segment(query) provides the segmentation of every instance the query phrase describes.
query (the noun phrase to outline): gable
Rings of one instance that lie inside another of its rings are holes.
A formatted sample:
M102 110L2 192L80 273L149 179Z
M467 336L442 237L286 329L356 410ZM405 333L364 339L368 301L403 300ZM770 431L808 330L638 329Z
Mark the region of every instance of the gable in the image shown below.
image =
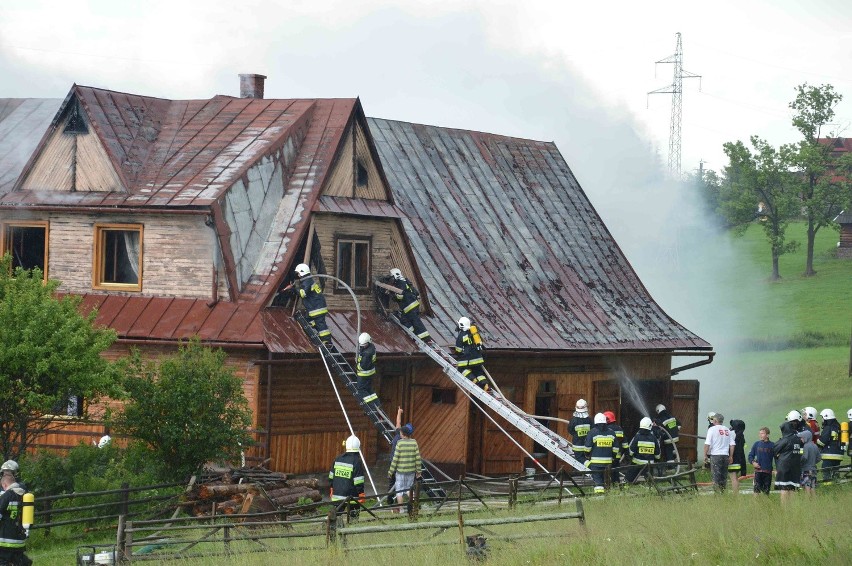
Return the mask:
M328 180L322 194L326 196L371 199L388 201L390 193L381 173L380 168L372 153L370 139L361 121L356 119L349 126L340 151L330 173Z
M91 121L76 96L72 96L53 125L18 185L19 190L32 191L86 192L125 192L126 188L108 156L103 145L91 126Z

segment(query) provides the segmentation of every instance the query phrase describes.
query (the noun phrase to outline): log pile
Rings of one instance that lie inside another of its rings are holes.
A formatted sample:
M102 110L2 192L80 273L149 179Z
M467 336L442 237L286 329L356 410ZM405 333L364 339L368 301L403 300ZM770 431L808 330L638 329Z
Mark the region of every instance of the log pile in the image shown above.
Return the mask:
M261 468L240 468L226 471L217 477L205 477L204 482L197 484L184 495L184 501L180 504L190 513L195 516L229 515L234 514L240 515L260 512L292 509L301 501L309 500L315 502L323 500L318 489L318 482L316 478L304 479L288 478L286 474L271 471Z

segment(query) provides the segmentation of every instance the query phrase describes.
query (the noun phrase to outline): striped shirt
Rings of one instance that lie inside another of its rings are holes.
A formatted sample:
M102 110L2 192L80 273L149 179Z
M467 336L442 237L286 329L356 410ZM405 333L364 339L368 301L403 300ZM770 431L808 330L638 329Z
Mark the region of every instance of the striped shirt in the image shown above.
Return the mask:
M397 472L402 473L409 473L420 472L421 468L421 458L418 444L416 440L409 438L401 438L397 443L389 470L389 475Z

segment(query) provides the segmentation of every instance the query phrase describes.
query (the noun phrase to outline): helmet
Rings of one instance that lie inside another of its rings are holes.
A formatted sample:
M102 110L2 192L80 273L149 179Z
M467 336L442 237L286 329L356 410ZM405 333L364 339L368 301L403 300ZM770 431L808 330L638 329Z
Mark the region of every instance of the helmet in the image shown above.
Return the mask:
M458 328L463 331L466 331L470 329L471 323L470 319L466 317L462 317L458 319Z
M607 420L605 415L602 413L597 413L594 418L594 424L607 424Z
M712 422L715 418L716 416L716 412L714 411L710 411L707 416L707 418L708 422Z
M359 335L358 340L359 345L363 346L373 341L371 337L368 333L364 332Z
M831 420L836 418L834 413L832 409L825 409L820 413L821 417L825 420Z
M649 417L643 417L640 421L639 427L643 429L650 430L651 430L653 422Z
M852 409L849 409L847 412L847 417L851 422L852 420Z
M789 422L793 422L802 420L802 415L798 412L800 411L792 410L787 414L786 419Z
M404 278L401 271L397 268L394 268L390 269L389 274L396 280L400 280L404 279Z
M300 277L304 277L310 273L310 269L308 265L303 263L297 265L295 269L296 274Z
M346 440L345 444L346 452L356 452L360 450L360 446L361 444L359 439L355 436L351 434Z
M605 416L607 424L616 422L616 417L612 411L606 411L602 414Z
M16 474L19 469L17 462L13 460L6 460L0 467L0 472L5 472L7 471Z
M667 409L666 408L663 404L658 404L655 409L657 414L658 414L663 411Z
M816 419L817 413L817 412L816 408L812 407L805 407L802 412L806 419L811 420Z
M575 405L575 415L578 416L584 416L582 417L588 416L588 407L587 402L583 399L578 399Z

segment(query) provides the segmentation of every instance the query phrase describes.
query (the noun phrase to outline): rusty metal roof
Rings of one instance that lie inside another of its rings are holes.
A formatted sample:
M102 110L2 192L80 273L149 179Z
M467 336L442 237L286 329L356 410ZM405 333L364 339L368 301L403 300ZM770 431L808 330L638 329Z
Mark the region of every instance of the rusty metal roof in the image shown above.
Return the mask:
M369 199L360 199L344 197L320 196L313 208L314 211L335 213L369 217L394 218L402 218L405 213L395 205L385 201Z
M61 99L18 99L0 99L0 193L10 190L14 184L56 113L62 101Z
M553 143L370 118L370 128L398 207L406 213L403 223L429 291L435 318L426 325L446 343L452 338L447 328L462 314L478 322L491 349L578 350L709 349L711 345L669 317L647 292Z

